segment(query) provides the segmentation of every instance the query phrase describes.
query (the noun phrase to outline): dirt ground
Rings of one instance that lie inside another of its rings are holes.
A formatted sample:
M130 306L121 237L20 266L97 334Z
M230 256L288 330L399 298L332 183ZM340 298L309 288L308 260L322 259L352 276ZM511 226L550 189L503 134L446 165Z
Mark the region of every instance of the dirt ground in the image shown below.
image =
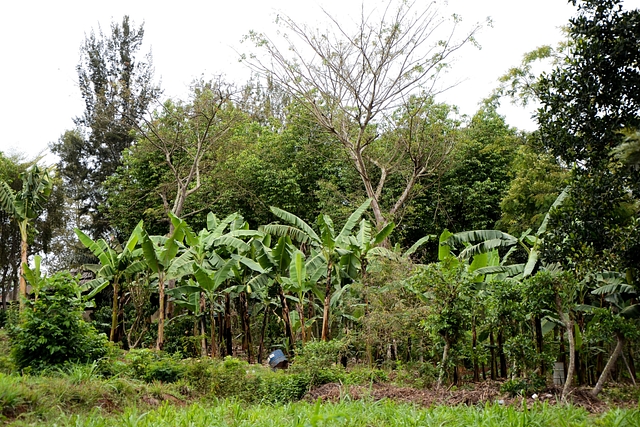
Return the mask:
M448 388L434 389L420 389L405 387L399 387L388 384L373 384L369 386L346 386L336 383L329 383L313 389L305 396L305 400L313 402L319 399L323 401L337 401L347 395L352 399L371 398L375 400L389 399L399 402L412 403L427 407L437 405L455 406L460 405L483 405L487 403L522 406L523 400L522 396L512 397L499 391L500 383L489 381L476 384L468 384L458 389ZM575 406L582 407L590 413L602 413L614 407L637 407L638 401L610 400L606 401L590 396L589 389L575 388L567 399ZM537 402L547 402L551 404L560 404L561 387L551 387L543 392L537 394L535 398L530 395L524 398L528 407L532 406Z

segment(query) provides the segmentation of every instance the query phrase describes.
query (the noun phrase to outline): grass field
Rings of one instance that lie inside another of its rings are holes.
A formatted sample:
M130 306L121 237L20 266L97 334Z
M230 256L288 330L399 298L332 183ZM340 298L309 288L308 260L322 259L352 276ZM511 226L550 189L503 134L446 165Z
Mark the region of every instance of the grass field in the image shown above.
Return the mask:
M593 415L580 408L559 406L537 405L531 408L504 407L496 404L477 407L464 406L424 408L387 401L351 401L347 400L337 403L311 403L301 402L279 405L247 405L236 401L226 400L215 402L193 404L185 407L178 406L165 402L155 409L145 410L133 407L118 413L105 414L98 409L83 415L65 415L64 408L60 408L60 417L49 415L46 420L38 420L31 416L16 419L9 424L14 426L105 427L109 426L136 427L191 427L220 426L249 427L294 426L298 427L343 426L390 426L481 426L485 427L502 426L640 426L640 411L636 409L613 409L604 414Z

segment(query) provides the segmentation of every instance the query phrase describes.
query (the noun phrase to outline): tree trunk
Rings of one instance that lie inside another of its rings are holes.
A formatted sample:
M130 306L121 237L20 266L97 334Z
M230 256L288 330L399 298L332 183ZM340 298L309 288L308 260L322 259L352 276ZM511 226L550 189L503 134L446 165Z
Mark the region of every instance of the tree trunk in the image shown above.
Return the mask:
M22 237L21 248L21 260L19 280L19 296L20 298L19 305L21 313L25 307L25 300L27 296L27 288L26 281L24 277L25 267L28 261L28 249L27 238L26 234Z
M472 346L473 356L474 378L474 382L479 382L479 378L480 376L479 371L479 367L476 349L477 345L477 339L476 320L474 315L472 322Z
M491 380L495 381L497 377L497 364L495 354L495 344L493 332L490 332L490 345L491 361L491 365L490 369L491 373Z
M441 363L439 375L437 383L437 390L441 387L444 377L448 355L450 347L450 345L449 341L445 339L445 344L443 352L443 355Z
M7 290L5 281L6 281L8 269L10 267L6 266L3 270L3 273L2 278L0 282L2 287L2 310L6 312L7 306L6 302L7 300Z
M242 318L244 337L244 343L246 348L247 354L247 359L248 363L253 363L253 353L251 332L248 302L248 299L245 292L240 293L240 301L243 306L242 314Z
M233 356L233 341L231 319L231 299L228 293L225 296L225 302L224 325L224 331L225 349L226 347L225 356Z
M634 380L634 382L637 376L633 355L630 347L628 347L628 361L631 372L631 374Z
M608 377L616 362L623 350L625 339L623 335L617 332L616 336L617 342L616 346L598 380L591 393L595 398L601 392Z
M304 305L300 301L297 305L301 326L301 337L303 345L307 342L306 334L305 321L304 309ZM305 297L301 296L300 300Z
M566 316L562 307L562 302L558 293L557 292L555 297L556 301L556 307L560 318L566 327L569 344L569 364L565 376L565 382L562 393L562 400L565 400L568 395L570 388L571 388L575 371L575 349L574 326L570 312Z
M284 292L281 286L279 286L279 296L281 304L282 310L282 314L283 320L285 324L285 333L289 341L290 352L291 351L293 352L295 341L290 320L290 316L288 304L285 297Z
M116 342L116 332L118 325L118 317L119 309L118 305L119 297L119 285L116 280L112 285L113 290L112 309L112 318L110 334L110 342Z
M331 284L332 276L332 270L333 266L331 261L329 261L327 269L327 277L325 289L325 294L323 312L322 334L321 338L324 342L329 340L329 324L330 304L331 292L332 282Z
M259 364L263 363L262 362L262 357L264 350L264 342L266 330L267 322L269 311L269 307L265 303L265 307L263 317L263 322L261 330L261 335L257 358Z
M216 336L215 308L215 302L214 298L211 298L210 305L210 320L211 336L210 340L211 350L211 357L214 358L218 356L218 350Z
M539 316L535 316L534 320L535 326L535 331L537 348L538 354L540 358L540 375L543 376L545 375L545 366L544 361L541 357L543 353L543 336L542 331L541 320Z
M503 333L501 327L498 331L497 339L498 349L498 354L500 365L500 378L507 378L507 369L506 358L504 354L503 347L504 342Z

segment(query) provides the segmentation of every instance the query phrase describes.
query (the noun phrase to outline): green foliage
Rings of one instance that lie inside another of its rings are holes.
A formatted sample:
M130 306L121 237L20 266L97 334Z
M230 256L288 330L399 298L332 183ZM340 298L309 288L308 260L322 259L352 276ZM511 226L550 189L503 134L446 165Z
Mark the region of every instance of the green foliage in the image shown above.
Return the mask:
M95 329L82 319L84 304L76 278L72 277L69 273L61 272L47 278L37 301L27 301L27 307L21 314L19 323L12 327L10 333L12 349L12 357L17 367L23 369L28 367L37 370L50 366L61 365L69 361L90 362L98 359L106 353L106 336L97 333Z
M193 335L194 315L183 314L181 316L172 318L166 325L165 332L165 343L163 349L167 353L185 357L196 357L200 356L200 337Z

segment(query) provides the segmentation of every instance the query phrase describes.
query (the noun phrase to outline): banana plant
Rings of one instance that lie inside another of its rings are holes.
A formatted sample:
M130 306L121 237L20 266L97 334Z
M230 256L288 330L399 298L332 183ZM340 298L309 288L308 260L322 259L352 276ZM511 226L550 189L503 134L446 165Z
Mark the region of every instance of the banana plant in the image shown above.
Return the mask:
M310 292L318 293L317 284L323 276L325 267L323 256L319 253L312 253L308 259L306 259L304 253L298 249L294 249L289 268L289 277L282 277L283 286L285 290L294 294L297 296L297 303L298 315L300 323L301 336L303 343L307 342L306 328L309 326L305 320L304 308L305 295Z
M279 237L288 236L302 244L308 244L322 254L326 268L323 304L322 340L329 340L329 324L331 297L334 284L340 288L344 277L356 281L361 265L358 252L349 247L351 242L349 238L352 232L371 203L369 198L352 213L341 230L337 235L334 229L333 222L329 216L322 214L318 217L317 224L320 234L316 233L311 226L295 215L278 208L271 207L271 212L279 218L292 225L272 224L261 227L265 232Z
M0 209L3 210L17 222L21 237L21 267L19 282L20 310L24 310L24 299L27 295L26 282L24 276L25 268L28 264L28 230L30 225L40 216L45 204L51 193L53 188L52 168L40 169L36 164L20 175L23 185L21 192L14 192L5 181L0 181Z
M22 266L24 272L23 274L26 280L31 286L34 296L35 302L37 302L41 288L46 284L46 274L42 276L41 267L41 263L42 257L39 255L34 256L34 257L34 269L31 269L27 264ZM33 307L35 308L35 303Z
M74 230L82 244L90 250L98 259L100 264L87 265L83 267L94 272L96 277L84 285L92 289L90 297L94 296L110 284L113 289L112 312L112 318L110 334L110 340L115 342L117 337L119 305L120 297L120 287L122 279L128 275L143 271L146 267L143 261L139 259L139 253L133 252L143 232L143 221L139 221L123 248L118 244L112 248L104 239L93 240L79 229Z
M638 291L636 287L632 285L632 277L629 270L626 275L619 272L607 272L596 273L593 278L599 286L591 292L593 294L599 296L607 303L609 310L615 321L618 329L614 331L616 338L616 346L591 393L595 398L602 391L605 382L608 378L619 357L623 352L623 348L626 342L625 336L623 332L624 328L623 324L629 319L635 319L640 318L640 303L638 303ZM596 307L580 306L582 310L588 311Z
M251 292L251 284L246 283L244 268L263 273L264 271L258 263L245 256L253 247L242 239L249 238L262 237L264 233L249 229L248 225L240 215L235 213L220 221L213 213L209 213L207 220L207 228L202 230L196 236L186 224L182 225L185 235L185 248L182 252L172 263L167 272L167 278L180 280L189 279L188 284L171 290L170 295L178 302L193 311L196 315L200 314L201 306L205 306L208 300L211 326L211 356L216 356L218 352L216 343L215 326L216 302L220 295L222 285L233 279L244 286L241 291Z
M284 324L285 334L287 338L290 350L294 348L295 340L287 298L284 292L283 278L287 277L295 248L289 235L282 235L271 249L271 235L267 234L263 239L254 239L252 242L255 252L255 259L265 271L265 273L258 275L251 280L247 285L258 284L262 287L274 286L279 299L282 312L282 320Z
M570 187L566 187L558 196L546 214L540 226L535 234L531 234L531 229L525 231L519 238L498 230L479 230L467 231L453 234L447 239L439 243L452 248L461 244L466 246L457 257L461 259L469 259L478 254L487 253L500 248L510 248L502 259L501 266L489 266L478 270L478 274L506 273L511 277L521 279L531 276L538 266L539 252L544 240L544 235L547 229L550 215L554 210L561 206L569 195ZM507 265L510 255L519 247L527 253L527 259L526 263Z
M172 232L168 237L164 236L149 236L145 230L141 229L139 233L143 256L148 267L158 279L159 304L158 335L156 345L156 349L161 350L164 344L164 327L166 311L165 302L165 284L167 280L167 273L177 255L187 233L190 239L193 238L193 234L188 228L186 223L171 213L168 214L172 223Z

